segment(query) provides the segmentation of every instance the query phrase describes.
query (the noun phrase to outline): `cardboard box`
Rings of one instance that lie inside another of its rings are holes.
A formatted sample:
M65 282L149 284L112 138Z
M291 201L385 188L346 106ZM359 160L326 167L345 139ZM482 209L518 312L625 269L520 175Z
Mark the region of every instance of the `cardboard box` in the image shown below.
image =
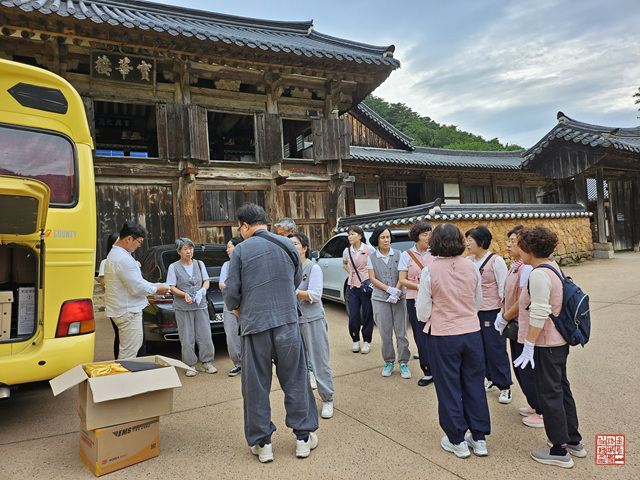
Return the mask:
M20 287L18 290L17 307L18 305L18 320L17 335L30 335L34 333L35 329L35 287Z
M79 456L82 463L97 476L103 475L158 456L159 452L159 418L155 417L93 430L88 429L81 421L80 443Z
M6 339L10 338L11 316L12 311L13 293L12 291L0 291L0 339Z
M190 369L187 365L177 360L157 355L127 360L133 362L148 362L167 365L167 367L137 372L132 372L89 378L83 369L83 365L79 365L51 380L50 383L54 396L78 384L78 414L88 430L92 430L166 414L172 412L173 396L173 389L182 386L175 368Z

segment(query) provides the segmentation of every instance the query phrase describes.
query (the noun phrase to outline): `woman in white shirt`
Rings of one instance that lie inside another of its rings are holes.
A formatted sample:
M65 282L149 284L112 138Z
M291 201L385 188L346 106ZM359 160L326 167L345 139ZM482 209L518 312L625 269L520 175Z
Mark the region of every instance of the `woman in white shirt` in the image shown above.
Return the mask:
M529 326L521 355L514 361L514 366L523 368L530 364L533 370L538 398L544 413L544 426L548 444L552 448L532 451L531 456L536 462L570 469L574 464L571 456L582 458L588 455L581 442L582 438L578 429L578 418L576 406L567 376L567 360L570 346L558 331L549 315L558 315L562 309L563 297L563 286L559 276L560 268L556 262L549 259L557 244L558 238L554 232L542 226L525 228L518 237L518 243L524 263L534 267L529 277L529 288L523 290L519 300L520 310L519 321L526 321ZM535 268L544 264L549 266L542 268ZM558 273L553 272L550 267Z
M523 263L520 250L517 244L519 235L524 229L523 225L518 225L508 232L508 238L507 249L509 254L514 260L505 281L503 308L496 318L495 327L501 334L508 323L513 322L519 324L518 339L509 340L512 362L522 353L524 339L529 325L519 320L519 297L528 280L532 267ZM537 428L544 427L541 408L538 402L533 375L533 369L529 366L523 369L514 369L515 376L528 402L528 406L519 408L519 413L523 416L522 421L526 426Z
M228 373L229 377L234 377L241 373L241 340L239 334L238 319L235 314L227 309L225 304L223 311L223 319L228 351L230 358L235 365ZM224 289L228 274L229 260L222 265L219 280L219 287L224 297ZM226 252L230 259L232 254L234 247L243 241L242 237L233 237L227 244Z
M201 364L196 370L207 373L213 374L218 371L212 364L215 352L212 340L210 322L206 297L206 292L209 286L209 277L204 263L199 261L194 262L193 257L195 245L189 238L179 238L174 243L180 259L169 266L167 274L167 282L174 297L173 303L178 331L182 349L182 361L192 368L185 373L190 377L195 376L198 357L194 351L197 343Z
M378 249L368 258L368 267L369 277L374 286L374 291L372 295L372 304L374 320L380 333L382 354L385 365L382 371L382 377L388 377L393 373L396 359L396 353L393 342L393 335L395 331L397 350L397 358L402 378L409 379L411 375L407 363L410 359L409 342L407 334L407 319L404 295L399 279L398 265L401 257L401 251L391 248L391 230L386 227L376 227L370 238L370 243Z
M482 334L485 357L485 374L488 381L485 385L485 391L500 390L499 402L505 404L511 403L512 395L510 387L512 383L510 360L506 348L506 339L495 330L494 325L497 316L502 306L502 300L504 296L504 282L508 272L504 258L488 250L492 240L492 235L486 226L482 225L465 232L467 249L471 255L467 258L473 261L481 276L483 301L478 315Z
M298 320L300 330L304 345L316 379L318 392L323 402L321 417L327 419L333 417L333 400L334 390L331 370L329 363L329 346L326 317L322 302L323 280L322 268L311 260L308 237L304 234L297 232L288 236L296 247L302 262L302 280L296 292L301 315Z

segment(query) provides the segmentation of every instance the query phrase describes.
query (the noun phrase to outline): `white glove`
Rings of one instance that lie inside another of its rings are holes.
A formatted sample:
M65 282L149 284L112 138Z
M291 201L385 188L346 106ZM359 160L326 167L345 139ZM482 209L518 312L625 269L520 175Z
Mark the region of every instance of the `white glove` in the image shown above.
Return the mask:
M523 370L529 362L533 370L535 367L535 365L533 357L535 344L526 340L525 341L523 351L521 355L514 361L514 366L516 367L520 366Z
M402 293L402 290L389 286L386 291L388 293L392 296L396 297L398 300Z
M508 323L508 321L504 319L502 314L498 312L496 319L494 323L494 327L501 335Z
M206 294L206 290L203 286L195 295L194 300L196 304L200 304Z
M399 299L400 298L394 295L390 295L386 301L388 303L396 304L398 301Z

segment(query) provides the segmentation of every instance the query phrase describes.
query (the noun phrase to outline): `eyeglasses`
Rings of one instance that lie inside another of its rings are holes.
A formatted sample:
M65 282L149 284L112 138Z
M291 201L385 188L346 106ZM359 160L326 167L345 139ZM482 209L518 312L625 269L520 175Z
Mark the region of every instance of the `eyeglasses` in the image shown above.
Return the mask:
M296 246L301 246L301 243L294 241L291 242Z
M144 241L144 237L137 237L139 238L135 238L134 241L136 241L140 247Z

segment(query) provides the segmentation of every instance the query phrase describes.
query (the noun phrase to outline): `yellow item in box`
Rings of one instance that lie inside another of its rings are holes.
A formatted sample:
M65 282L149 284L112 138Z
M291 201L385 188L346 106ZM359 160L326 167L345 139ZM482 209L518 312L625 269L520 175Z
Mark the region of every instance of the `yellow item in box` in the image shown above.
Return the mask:
M54 395L78 385L78 414L89 430L101 428L171 413L173 405L173 389L182 386L175 368L187 369L191 368L179 360L157 355L125 360L133 364L144 364L169 365L164 368L136 371L132 366L127 374L109 375L90 378L82 367L92 364L79 365L49 381Z
M110 361L112 362L108 362L89 364L83 365L83 369L89 378L93 378L103 376L124 373L129 372L129 370L125 368L120 364L114 361Z
M87 429L85 424L81 422L80 443L80 461L97 476L103 475L155 457L159 455L159 417L154 417L92 430Z

